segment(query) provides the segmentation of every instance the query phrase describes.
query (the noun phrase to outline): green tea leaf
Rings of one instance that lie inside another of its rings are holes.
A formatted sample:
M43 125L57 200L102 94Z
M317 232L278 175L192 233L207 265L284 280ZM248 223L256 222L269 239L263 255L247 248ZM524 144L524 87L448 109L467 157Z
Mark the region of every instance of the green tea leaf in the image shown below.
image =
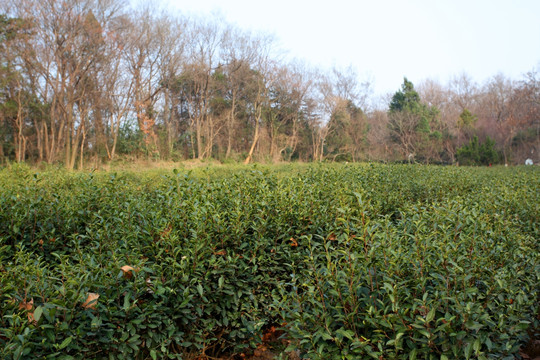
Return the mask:
M58 346L58 350L61 350L66 348L72 342L73 338L72 336L69 337L63 340L63 342Z

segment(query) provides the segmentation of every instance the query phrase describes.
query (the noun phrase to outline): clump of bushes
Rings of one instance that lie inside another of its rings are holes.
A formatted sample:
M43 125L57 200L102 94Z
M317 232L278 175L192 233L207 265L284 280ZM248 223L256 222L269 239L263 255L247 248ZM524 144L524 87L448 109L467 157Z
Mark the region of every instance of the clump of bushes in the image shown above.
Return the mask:
M478 137L474 136L468 144L464 145L457 150L457 158L460 164L465 165L484 165L499 164L501 156L495 148L495 142L487 136L486 140L482 143L480 143Z
M0 292L0 357L7 359L39 358L190 359L247 353L259 343L265 328L281 325L291 346L305 359L384 358L392 359L513 358L528 338L527 330L538 326L539 245L537 171L499 168L497 174L483 169L392 165L331 165L291 166L274 169L256 166L199 170L195 173L133 174L33 173L31 169L0 170Z

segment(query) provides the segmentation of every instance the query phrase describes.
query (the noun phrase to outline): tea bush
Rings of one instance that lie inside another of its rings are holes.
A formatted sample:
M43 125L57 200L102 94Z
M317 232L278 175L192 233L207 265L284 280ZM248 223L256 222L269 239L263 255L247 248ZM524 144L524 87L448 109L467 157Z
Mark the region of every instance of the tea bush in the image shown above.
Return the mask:
M307 359L410 359L513 358L537 326L540 268L538 216L540 176L537 168L467 168L364 164L360 165L289 165L278 167L255 166L155 173L68 173L60 171L37 173L25 166L0 170L0 357L7 359L39 358L182 359L240 354L259 344L263 331L273 325L283 326L291 348Z

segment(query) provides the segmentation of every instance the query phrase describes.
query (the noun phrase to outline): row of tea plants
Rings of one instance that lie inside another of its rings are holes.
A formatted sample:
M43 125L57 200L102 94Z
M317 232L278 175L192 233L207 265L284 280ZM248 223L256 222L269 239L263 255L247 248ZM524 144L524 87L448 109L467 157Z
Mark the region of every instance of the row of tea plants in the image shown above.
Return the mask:
M288 165L275 168L256 166L153 173L73 173L47 171L39 173L19 165L0 171L0 359L44 358L49 359L107 358L112 359L214 358L247 353L261 342L262 333L271 326L281 327L289 344L287 351L295 350L304 359L513 359L529 338L538 336L540 281L539 229L540 173L536 168L469 168L367 164L359 165Z

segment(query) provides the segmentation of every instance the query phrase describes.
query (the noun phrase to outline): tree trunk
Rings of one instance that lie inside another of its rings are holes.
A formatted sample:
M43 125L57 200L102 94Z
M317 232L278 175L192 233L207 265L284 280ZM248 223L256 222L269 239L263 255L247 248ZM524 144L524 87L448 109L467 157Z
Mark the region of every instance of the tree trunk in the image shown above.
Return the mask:
M225 158L229 158L231 153L232 147L232 143L235 119L236 96L236 92L234 90L232 94L232 99L231 108L228 120L229 120L227 124L228 126L227 133L228 131L227 148Z
M34 126L36 133L37 144L38 156L38 160L39 162L43 161L43 151L42 134L39 123L38 123L37 119L34 119Z
M259 113L256 119L254 136L253 141L251 145L249 153L244 162L244 164L248 164L251 162L253 153L257 144L259 138L260 130L260 120L261 116Z
M196 134L197 156L196 156L198 159L202 159L203 146L202 141L202 120L200 114L196 119Z
M79 161L80 159L79 166L79 170L83 170L83 167L84 145L86 137L86 133L85 129L83 129L82 136L82 140L80 146L80 156Z
M212 156L212 151L215 133L214 125L214 121L212 117L207 116L206 126L207 130L207 134L205 148L203 155L203 158L211 158Z

